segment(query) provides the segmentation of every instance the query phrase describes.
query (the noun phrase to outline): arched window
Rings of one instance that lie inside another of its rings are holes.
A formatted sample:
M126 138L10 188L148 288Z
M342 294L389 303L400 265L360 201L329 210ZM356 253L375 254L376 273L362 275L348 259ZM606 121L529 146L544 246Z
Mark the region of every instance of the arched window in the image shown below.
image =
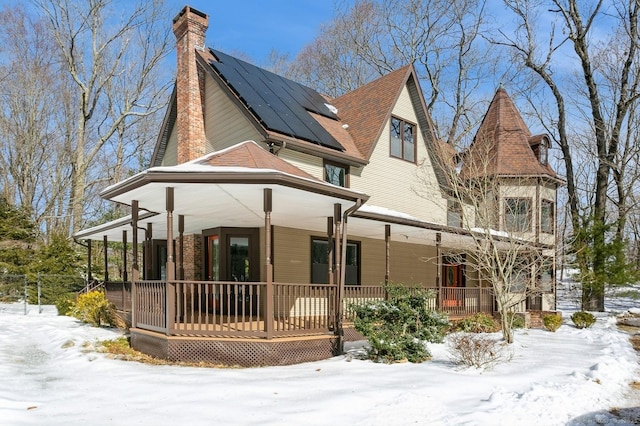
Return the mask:
M543 165L547 165L548 163L548 158L549 142L548 138L544 137L543 137L540 144L539 149L539 159L541 164Z

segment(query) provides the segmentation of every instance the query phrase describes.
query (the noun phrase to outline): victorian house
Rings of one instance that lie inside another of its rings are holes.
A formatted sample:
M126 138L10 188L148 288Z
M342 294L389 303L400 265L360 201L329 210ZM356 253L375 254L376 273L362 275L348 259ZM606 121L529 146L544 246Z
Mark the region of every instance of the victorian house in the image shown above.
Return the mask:
M131 268L118 281L105 277L108 297L130 314L132 347L152 355L173 360L201 360L240 365L281 365L327 358L340 351L344 340L358 338L350 325L352 303L385 298L383 283L389 282L434 289L433 306L457 317L496 309L490 284L458 254L470 248L472 208L452 196L449 164L459 161L458 174L475 180L479 169L472 166L480 154L492 159L484 164L483 173L499 177L502 185L490 207L496 215L492 226L498 233L516 227L534 247L545 251L549 265L545 273L528 275L527 287L550 281L543 292L524 301L519 309L554 310L555 298L551 277L554 261L556 188L562 183L548 165L548 137L532 136L506 91L498 89L472 145L462 154L453 153L445 162L413 66L407 65L338 98L331 100L310 88L216 50L204 47L208 15L186 6L172 23L177 42L177 71L176 82L149 168L102 191L102 198L131 207L131 215L75 234L76 240L121 241L135 248Z

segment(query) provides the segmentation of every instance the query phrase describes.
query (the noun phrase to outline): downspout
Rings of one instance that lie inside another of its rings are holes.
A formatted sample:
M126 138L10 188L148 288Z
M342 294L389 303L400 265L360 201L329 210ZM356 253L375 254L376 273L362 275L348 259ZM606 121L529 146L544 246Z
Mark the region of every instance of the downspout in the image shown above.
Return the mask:
M340 290L339 292L340 296L338 308L340 312L338 320L338 344L337 348L340 354L344 354L344 340L343 317L344 313L343 306L346 272L346 258L347 236L347 219L350 215L361 207L362 203L362 199L358 198L353 206L346 210L343 214L342 232L341 256L340 283L339 281Z

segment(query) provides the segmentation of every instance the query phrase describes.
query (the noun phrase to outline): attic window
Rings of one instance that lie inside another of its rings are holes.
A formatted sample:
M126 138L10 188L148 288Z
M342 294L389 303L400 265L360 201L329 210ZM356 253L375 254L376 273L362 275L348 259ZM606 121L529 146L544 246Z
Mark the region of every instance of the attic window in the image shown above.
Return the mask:
M548 141L546 137L542 139L539 148L539 160L541 164L546 166L548 163Z
M400 158L411 162L415 162L416 152L416 145L415 141L416 135L416 126L398 118L392 117L391 119L390 132L390 155L393 157Z

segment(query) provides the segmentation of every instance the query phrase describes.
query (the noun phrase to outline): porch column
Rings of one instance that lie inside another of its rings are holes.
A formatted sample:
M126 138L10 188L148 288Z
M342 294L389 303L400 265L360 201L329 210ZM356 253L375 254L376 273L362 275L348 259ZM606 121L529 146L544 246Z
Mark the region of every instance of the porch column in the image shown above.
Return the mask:
M108 237L105 235L103 238L104 259L104 279L105 283L109 281L108 268Z
M92 242L89 238L87 241L87 283L91 282L92 280L92 271L91 273L92 265Z
M330 285L334 284L333 258L334 254L333 230L334 226L333 221L333 217L327 217L327 231L328 253L328 281Z
M136 283L139 279L138 250L137 246L138 242L137 232L138 226L138 214L139 212L137 200L133 200L131 208L132 224L132 266L131 289L131 301L132 305L131 312L132 328L137 326L136 319L136 312L137 308L136 303Z
M388 284L390 279L390 247L391 231L391 227L388 223L385 227L385 276L384 280L385 284Z
M342 213L341 208L341 204L336 203L334 206L334 226L335 224L334 241L335 267L334 270L335 276L334 281L337 285L336 298L336 317L335 321L336 327L336 332L339 342L338 346L341 353L342 351L342 337L344 332L342 326L343 308L342 303L344 295L344 287L341 278L341 254L340 245L341 241L340 237L341 233L341 220Z
M436 267L437 269L436 274L436 278L437 296L436 301L438 310L442 310L442 281L441 277L442 269L441 241L441 233L437 231L436 236Z
M272 189L268 188L264 189L263 197L265 220L265 267L266 289L265 326L267 335L267 339L272 339L274 332L274 305L273 270L271 256L272 245L271 224L272 200Z
M143 253L144 257L144 275L145 279L150 279L152 275L153 263L152 257L153 255L152 250L153 228L153 223L147 223L147 228L146 228L144 249Z
M173 222L174 200L174 187L166 187L166 200L167 222L167 239L166 237L167 245L166 250L167 254L166 271L166 281L171 281L175 280L175 264L174 260L173 243L174 238L173 235Z
M123 246L122 257L123 262L122 277L123 282L124 282L128 281L127 260L127 231L123 229L122 236L122 242Z
M179 234L178 247L178 280L184 280L184 220L184 215L178 215L178 230Z
M122 234L122 240L123 248L122 253L123 267L121 272L122 284L121 294L122 296L122 310L126 312L127 308L126 303L126 284L128 276L127 275L127 231L123 229Z
M167 250L166 272L166 286L165 323L165 331L167 335L170 335L170 331L173 327L172 322L172 318L174 317L175 305L175 297L174 293L175 285L175 267L173 247L174 243L173 230L174 193L174 187L166 187L166 194L167 227L166 252Z

